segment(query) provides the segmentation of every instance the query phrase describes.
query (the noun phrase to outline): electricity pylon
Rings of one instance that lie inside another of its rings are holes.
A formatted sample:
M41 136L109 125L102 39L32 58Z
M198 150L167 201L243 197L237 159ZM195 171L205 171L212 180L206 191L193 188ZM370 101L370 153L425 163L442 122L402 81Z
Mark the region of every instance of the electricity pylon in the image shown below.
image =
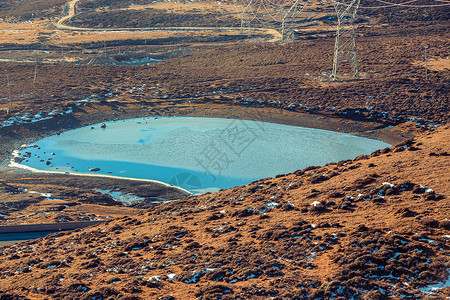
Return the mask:
M303 9L307 4L307 2L302 3L302 0L240 0L244 8L241 15L241 34L246 29L247 31L251 29L252 22L256 20L262 25L271 23L280 26L281 40L283 41L289 38L293 31L291 27L297 17L303 10Z
M241 19L240 32L242 34L247 24L246 24L247 22L246 17L248 17L247 15L247 11L249 8L251 4L251 0L248 5L246 5L241 15Z
M354 18L355 20L356 13L360 3L360 0L351 0L348 2L344 3L333 0L333 4L336 12L338 21L333 62L332 75L336 81L338 78L338 70L343 60L347 60L352 71L352 76L359 79L359 73L357 59L357 55L355 39Z
M241 35L244 31L244 29L250 30L251 32L251 23L253 19L255 19L256 10L255 12L254 9L255 1L251 0L247 2L249 3L243 2L244 8L244 9L241 16L241 22L240 29ZM258 5L261 3L255 3Z
M283 8L282 22L281 27L282 39L283 41L287 39L287 24L291 23L293 21L297 14L303 11L304 5L299 5L300 0L293 0L295 1L289 3L289 6Z

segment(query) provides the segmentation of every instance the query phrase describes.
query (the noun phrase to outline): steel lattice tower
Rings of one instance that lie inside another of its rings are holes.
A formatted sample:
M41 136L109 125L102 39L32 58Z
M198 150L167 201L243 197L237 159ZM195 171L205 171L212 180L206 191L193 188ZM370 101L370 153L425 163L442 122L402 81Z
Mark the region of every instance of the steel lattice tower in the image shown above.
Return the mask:
M253 0L250 0L245 6L245 7L242 13L241 20L240 32L242 33L244 32L244 28L250 28L250 24L249 11L253 2Z
M262 26L269 23L275 24L280 27L281 38L282 42L290 37L294 33L291 27L294 21L303 10L304 7L308 5L308 2L300 0L237 0L244 8L241 17L241 33L245 30L251 30L252 22L256 21Z
M333 4L336 12L338 21L335 46L332 75L334 79L338 79L337 73L342 61L347 60L352 71L352 76L359 79L359 73L357 59L357 55L355 39L354 18L355 20L356 13L360 3L360 0L352 0L349 2L344 3L333 0Z

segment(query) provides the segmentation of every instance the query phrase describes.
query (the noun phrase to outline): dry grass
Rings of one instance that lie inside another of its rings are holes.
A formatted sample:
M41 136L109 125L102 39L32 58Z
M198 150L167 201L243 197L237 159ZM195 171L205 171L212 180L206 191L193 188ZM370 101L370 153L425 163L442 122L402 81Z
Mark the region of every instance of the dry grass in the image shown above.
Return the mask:
M6 0L0 2L0 18L16 18L20 20L30 20L44 18L50 18L59 15L62 11L63 6L68 1L64 0Z

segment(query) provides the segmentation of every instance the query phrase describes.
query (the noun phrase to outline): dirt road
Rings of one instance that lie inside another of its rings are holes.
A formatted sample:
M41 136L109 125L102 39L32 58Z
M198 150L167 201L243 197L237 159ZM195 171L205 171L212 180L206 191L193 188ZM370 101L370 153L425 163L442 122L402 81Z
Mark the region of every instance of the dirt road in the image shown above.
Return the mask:
M258 28L250 28L228 27L158 27L136 28L91 28L77 27L64 24L76 15L76 5L81 0L72 0L67 3L69 9L68 14L60 19L55 23L55 27L61 30L86 31L124 31L124 33L131 31L155 31L159 30L184 31L223 31L250 30L260 32L265 32L273 37L268 42L274 42L278 41L282 39L282 34L276 30L272 29Z

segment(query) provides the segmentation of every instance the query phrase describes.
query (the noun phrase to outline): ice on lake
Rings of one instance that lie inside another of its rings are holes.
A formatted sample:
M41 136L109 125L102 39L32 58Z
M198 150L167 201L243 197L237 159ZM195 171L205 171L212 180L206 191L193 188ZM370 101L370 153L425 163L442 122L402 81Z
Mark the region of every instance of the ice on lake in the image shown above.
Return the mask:
M254 180L291 172L312 165L320 165L356 157L390 145L380 141L357 137L347 134L321 130L254 121L210 118L145 118L105 123L107 128L101 128L99 124L81 128L46 138L36 143L40 148L32 147L19 151L22 156L28 151L32 155L21 163L38 170L90 173L90 169L99 168L98 173L117 176L156 180L180 186L194 192L204 192L246 184Z

